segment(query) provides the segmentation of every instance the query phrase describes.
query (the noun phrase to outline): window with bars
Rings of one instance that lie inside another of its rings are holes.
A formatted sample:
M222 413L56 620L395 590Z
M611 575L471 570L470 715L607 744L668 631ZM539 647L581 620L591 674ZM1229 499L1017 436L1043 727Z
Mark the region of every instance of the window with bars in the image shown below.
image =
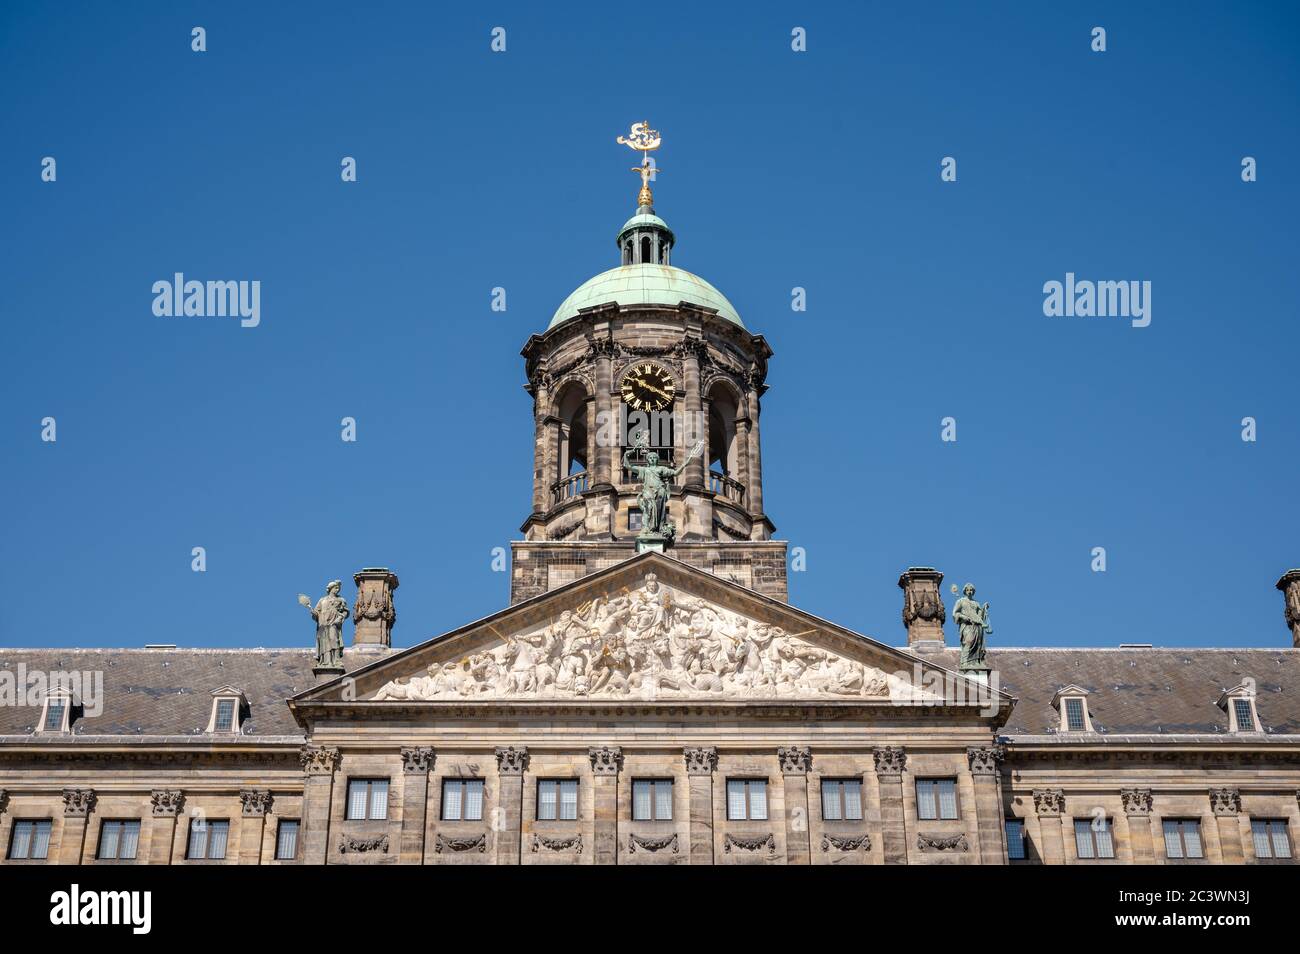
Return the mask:
M298 819L280 819L278 823L275 856L275 860L293 860L297 857L300 823Z
M191 818L186 857L192 860L225 860L229 833L229 820L210 820L199 817Z
M1163 821L1163 831L1167 858L1173 859L1198 859L1204 857L1200 829L1200 821L1196 819L1180 820L1168 819Z
M52 825L52 821L48 819L16 819L13 824L8 856L11 860L40 860L47 859Z
M861 779L822 779L821 784L822 812L823 819L828 821L851 820L862 820Z
M1065 698L1064 702L1066 711L1066 718L1067 730L1081 732L1086 731L1087 725L1085 714L1085 700L1081 698Z
M671 779L638 779L633 781L633 793L632 819L639 821L667 821L672 819L672 800L673 784Z
M350 779L348 785L346 819L351 820L383 820L388 817L387 810L389 779Z
M1286 819L1253 819L1251 825L1255 856L1260 859L1291 859L1293 855Z
M1236 725L1236 732L1249 732L1256 731L1255 709L1252 700L1247 698L1234 698L1232 702Z
M141 825L140 820L104 820L101 825L99 846L97 856L100 860L131 860L136 859Z
M958 818L958 814L955 779L919 779L916 783L917 811L918 817L923 820L954 820Z
M578 779L543 779L538 781L537 800L537 820L577 820Z
M1074 824L1077 857L1081 859L1111 859L1115 858L1112 824L1109 818L1090 818L1088 819L1075 819Z
M1021 819L1006 819L1005 828L1007 843L1008 860L1024 860L1026 856L1026 849L1024 824Z
M768 816L767 797L767 781L763 779L728 779L727 784L727 816L729 820L766 820Z
M477 821L482 819L484 787L484 781L480 779L449 779L443 780L442 793L442 819L452 821Z
M214 730L218 732L231 732L234 727L234 718L236 699L219 699L216 703L216 711L214 723Z

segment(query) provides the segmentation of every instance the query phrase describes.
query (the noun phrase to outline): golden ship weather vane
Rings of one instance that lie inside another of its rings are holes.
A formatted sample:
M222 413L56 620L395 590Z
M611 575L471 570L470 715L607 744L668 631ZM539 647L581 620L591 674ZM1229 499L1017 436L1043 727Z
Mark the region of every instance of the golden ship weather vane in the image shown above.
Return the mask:
M654 180L657 172L662 171L650 156L650 152L658 149L662 143L662 137L658 131L650 128L648 121L643 121L630 126L630 135L617 137L616 143L626 145L632 149L644 153L640 167L632 167L631 171L637 172L641 175L642 186L638 196L638 206L652 207L653 198L649 183Z

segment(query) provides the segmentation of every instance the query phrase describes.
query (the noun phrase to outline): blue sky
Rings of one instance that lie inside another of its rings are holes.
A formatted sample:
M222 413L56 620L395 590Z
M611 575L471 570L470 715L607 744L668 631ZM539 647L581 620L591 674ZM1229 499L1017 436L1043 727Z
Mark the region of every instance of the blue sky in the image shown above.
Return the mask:
M294 596L376 563L401 574L395 642L407 645L504 607L509 580L491 569L491 549L509 544L531 505L532 420L518 349L578 283L616 263L613 234L633 208L637 182L616 136L644 117L665 134L655 205L679 237L673 262L712 281L775 349L763 411L765 502L782 538L807 550L807 571L791 575L791 602L871 636L901 642L899 571L931 564L991 601L995 645L1290 645L1274 580L1298 564L1296 242L1300 14L1286 4L653 4L48 4L12 2L0 10L0 302L6 354L0 404L3 497L1 645L310 645L313 627ZM262 324L153 316L151 285L179 270L191 278L260 280ZM1070 271L1082 278L1152 282L1152 322L1044 317L1042 285ZM341 157L357 158L358 182L340 182ZM341 417L357 418L358 442L340 441ZM489 52L492 27L507 28L507 52ZM1241 182L1242 156L1258 159L1258 182ZM958 181L940 182L942 157L958 159ZM1089 50L1092 26L1107 28L1107 52ZM489 310L492 287L507 288L507 313ZM792 27L807 28L808 52L790 51ZM808 311L791 312L791 287L807 288ZM207 53L190 51L193 26L207 28ZM940 441L942 417L957 418L957 442ZM1258 419L1258 441L1241 441L1242 417ZM43 156L57 159L57 182L40 181ZM57 419L57 443L40 441L43 417ZM207 572L191 572L192 547L206 548ZM1107 548L1107 572L1090 570L1095 546Z

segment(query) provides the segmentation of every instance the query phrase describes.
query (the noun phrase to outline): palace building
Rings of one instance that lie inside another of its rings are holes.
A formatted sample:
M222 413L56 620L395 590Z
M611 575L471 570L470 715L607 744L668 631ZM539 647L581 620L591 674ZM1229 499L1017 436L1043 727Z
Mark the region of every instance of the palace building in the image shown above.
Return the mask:
M535 427L532 500L512 552L509 604L499 612L403 650L391 649L398 575L383 567L357 571L350 640L340 662L322 647L343 632L333 591L316 604L319 649L0 649L0 680L21 691L35 673L45 681L34 704L0 705L0 844L6 864L971 864L1289 863L1300 826L1300 569L1281 577L1290 644L1251 649L983 648L979 620L949 619L938 569L902 569L900 646L859 634L788 604L787 553L764 499L760 419L771 349L713 285L674 265L676 236L652 204L654 131L640 123L625 142L643 154L637 210L616 232L614 266L579 286L522 350Z

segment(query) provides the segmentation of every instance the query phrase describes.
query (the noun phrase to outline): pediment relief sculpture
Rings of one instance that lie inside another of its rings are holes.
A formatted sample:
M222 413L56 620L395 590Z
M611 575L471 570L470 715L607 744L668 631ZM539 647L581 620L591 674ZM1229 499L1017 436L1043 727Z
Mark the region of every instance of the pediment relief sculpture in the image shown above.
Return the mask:
M651 572L638 588L603 595L560 613L556 619L456 658L432 663L423 675L389 681L374 693L371 699L421 701L472 698L694 698L715 696L789 698L917 698L911 682L816 645L778 626L747 618L713 603L663 584Z

